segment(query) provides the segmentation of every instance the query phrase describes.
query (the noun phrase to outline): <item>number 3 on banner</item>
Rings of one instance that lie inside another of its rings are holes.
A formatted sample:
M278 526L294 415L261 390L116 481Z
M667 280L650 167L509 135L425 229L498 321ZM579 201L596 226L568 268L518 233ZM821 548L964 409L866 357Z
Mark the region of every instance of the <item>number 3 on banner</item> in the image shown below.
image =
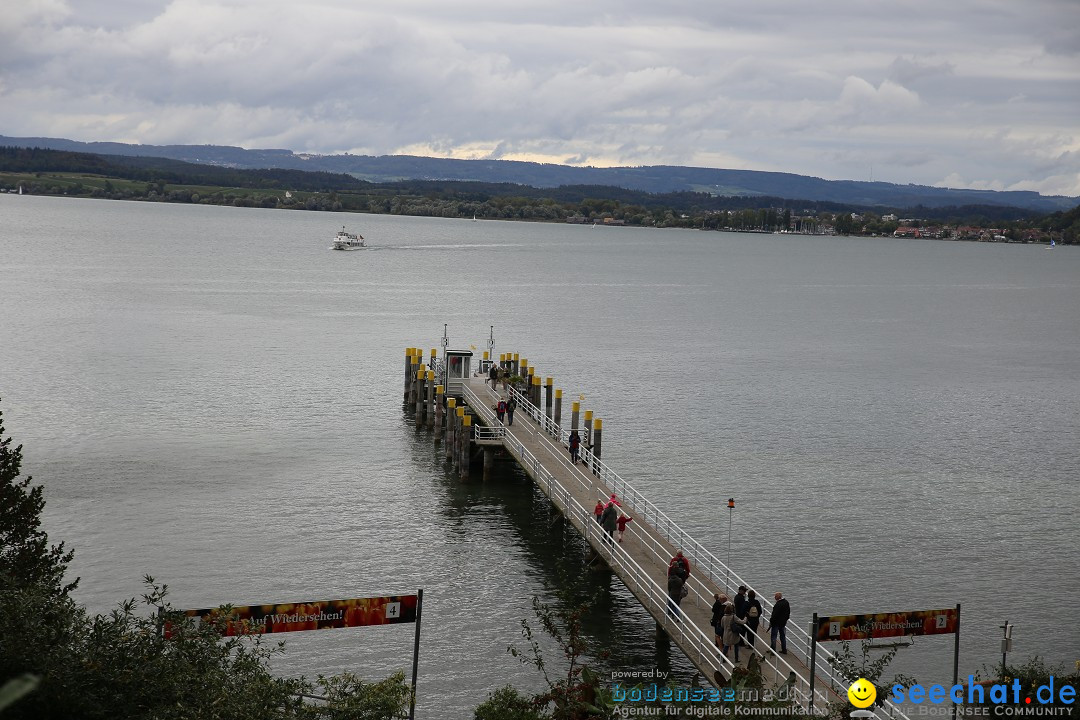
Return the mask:
M395 619L400 617L401 609L401 602L391 602L386 604L386 619Z

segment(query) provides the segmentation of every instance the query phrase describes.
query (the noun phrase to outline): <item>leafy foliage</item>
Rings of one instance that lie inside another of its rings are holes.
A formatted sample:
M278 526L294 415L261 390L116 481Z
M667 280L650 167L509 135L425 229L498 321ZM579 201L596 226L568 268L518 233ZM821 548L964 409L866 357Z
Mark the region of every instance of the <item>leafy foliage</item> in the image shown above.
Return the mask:
M584 663L584 657L591 650L583 632L583 619L589 608L589 603L574 605L566 603L558 609L540 601L535 595L532 602L534 614L546 635L552 638L560 648L564 663L562 670L550 671L540 645L528 621L523 618L521 633L527 647L523 650L511 644L506 650L523 664L536 667L543 676L548 689L528 699L528 703L515 691L492 695L484 706L487 718L504 717L496 712L496 700L508 702L506 712L524 712L530 702L535 709L550 709L550 715L539 715L557 720L586 720L612 718L617 713L609 690L603 687L599 676ZM601 659L608 657L607 651L598 651L592 654Z
M43 486L31 486L31 476L19 481L22 459L22 445L12 447L12 439L4 436L3 414L0 410L0 578L6 585L17 581L21 584L34 585L52 594L63 595L74 589L78 580L64 586L63 579L68 563L73 559L73 552L65 550L64 544L49 546L47 534L41 530L40 514L44 507Z

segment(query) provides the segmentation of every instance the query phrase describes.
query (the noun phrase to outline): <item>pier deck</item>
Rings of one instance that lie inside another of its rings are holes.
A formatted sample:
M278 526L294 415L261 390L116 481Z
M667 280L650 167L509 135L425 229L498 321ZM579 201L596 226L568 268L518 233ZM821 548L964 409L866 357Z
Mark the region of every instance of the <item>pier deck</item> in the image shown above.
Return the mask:
M407 405L416 405L416 428L425 424L435 430L436 443L444 438L446 458L453 461L464 479L470 474L471 447L482 451L486 477L500 447L512 456L591 547L596 559L602 559L701 673L714 687L724 687L737 675L760 671L764 689L794 691L802 706L821 712L831 703L845 702L849 680L840 677L829 661L833 656L822 644L812 643L807 629L792 622L787 623L788 653L781 654L769 648L769 619L772 613L773 592L757 593L764 612L753 648L743 645L738 665L719 651L710 621L715 592L734 598L739 585L751 586L600 459L602 435L599 420L586 410L583 424L578 426L579 403L573 403L569 427L561 425L561 389L552 395L552 378L547 378L545 410L541 410L540 379L529 366L525 392L503 386L496 391L485 376L473 375L469 366L471 351L448 351L444 332L444 358L440 361L434 348L426 364L419 348L406 349L404 398ZM679 619L668 613L667 564L678 549L690 560L689 595L682 601ZM612 543L595 518L593 510L598 500L606 501L614 493L624 513L632 518L622 543ZM512 427L497 420L494 405L508 394L518 402ZM871 710L879 720L909 720L900 709L887 699ZM567 448L571 426L581 431L580 463L572 463ZM511 376L525 375L526 361L505 353L500 360ZM481 370L494 356L492 339ZM438 376L446 385L434 384Z
M733 598L738 585L745 584L710 555L704 557L696 543L681 542L669 519L623 482L609 482L614 475L583 446L579 463L572 463L565 442L554 435L559 429L522 395L515 394L519 404L513 424L503 429L502 446L510 453L623 582L712 685L721 686L733 675L736 665L718 651L710 623L714 592ZM769 649L766 610L754 648L742 646L738 665L745 668L754 654L767 685L796 687L809 697L809 671L805 662L806 648L796 648L801 639L792 623L788 623L788 653L780 654ZM682 601L680 622L669 616L666 588L668 562L681 549L691 562L691 575L688 582L689 595ZM592 514L597 500L606 501L614 493L626 514L633 518L620 545L608 546L607 536ZM465 402L484 425L497 428L500 424L492 408L500 396L484 378L474 377L466 382ZM841 701L834 678L820 676L815 683L815 706ZM760 597L764 608L772 607L768 598Z

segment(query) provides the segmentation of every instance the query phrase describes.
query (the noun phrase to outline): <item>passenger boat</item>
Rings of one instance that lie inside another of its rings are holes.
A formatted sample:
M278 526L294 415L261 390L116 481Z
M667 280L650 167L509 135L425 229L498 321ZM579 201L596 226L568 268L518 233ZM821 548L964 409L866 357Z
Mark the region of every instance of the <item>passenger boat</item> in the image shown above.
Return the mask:
M334 239L332 249L339 250L356 250L365 248L366 244L364 239L360 234L347 233L343 225L342 231L338 231Z

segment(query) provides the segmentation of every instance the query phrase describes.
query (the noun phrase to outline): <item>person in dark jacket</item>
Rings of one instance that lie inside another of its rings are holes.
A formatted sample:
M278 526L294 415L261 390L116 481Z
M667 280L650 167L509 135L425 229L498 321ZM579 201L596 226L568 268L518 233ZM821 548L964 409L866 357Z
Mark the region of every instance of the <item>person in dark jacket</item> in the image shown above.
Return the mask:
M570 458L573 464L577 464L578 460L580 445L581 440L577 430L572 430L569 439L569 450Z
M718 648L722 646L722 642L721 633L719 625L724 612L724 608L729 602L728 596L718 593L714 593L714 603L712 607L712 615L710 623L715 629L715 642Z
M756 636L763 612L762 605L756 596L756 592L752 589L747 592L746 615L746 629L744 635L748 644L753 651Z
M612 536L617 526L618 512L616 506L612 503L608 503L605 507L604 511L601 517L601 524L608 536L604 540L610 545L614 545Z
M679 620L681 614L680 605L681 601L688 593L683 577L677 573L671 573L668 577L668 581L667 585L669 598L668 605L668 615L677 621Z
M775 601L770 619L770 635L771 637L770 646L775 652L775 646L778 634L781 641L781 654L787 654L786 643L786 625L790 617L790 606L788 600L782 597L782 592L776 592L774 596Z
M513 416L517 406L517 402L513 395L511 395L506 403L507 423L508 427L513 425Z
M489 377L492 386L492 390L497 390L498 371L498 367L493 363L489 370Z
M745 623L747 615L746 614L748 601L746 594L748 588L744 585L740 585L736 595L733 600L734 615L742 622L734 629L744 636L746 632L746 627Z

